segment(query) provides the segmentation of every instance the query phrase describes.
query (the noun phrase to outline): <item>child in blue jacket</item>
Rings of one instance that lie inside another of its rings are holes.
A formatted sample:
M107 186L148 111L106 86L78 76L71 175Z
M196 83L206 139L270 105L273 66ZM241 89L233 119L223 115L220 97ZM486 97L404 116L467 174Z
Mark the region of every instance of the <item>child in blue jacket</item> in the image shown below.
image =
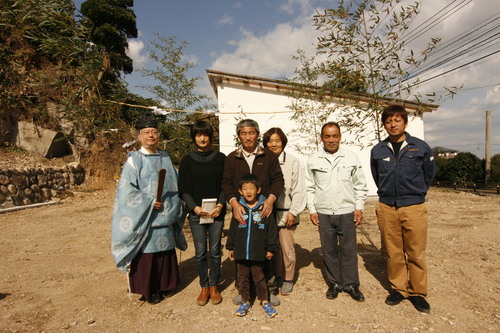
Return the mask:
M266 218L261 218L261 210L264 203L265 197L259 194L261 190L256 176L251 173L242 177L239 184L239 192L241 195L240 203L245 209L245 223L240 223L233 217L231 221L226 247L229 251L228 255L231 260L236 260L237 266L239 291L242 298L243 302L235 313L238 316L245 316L251 308L250 301L250 275L252 276L255 286L257 299L260 300L261 305L268 316L273 317L277 315L277 312L268 301L268 294L267 285L263 271L264 260L271 260L274 254L278 249L278 243L277 228L273 215Z

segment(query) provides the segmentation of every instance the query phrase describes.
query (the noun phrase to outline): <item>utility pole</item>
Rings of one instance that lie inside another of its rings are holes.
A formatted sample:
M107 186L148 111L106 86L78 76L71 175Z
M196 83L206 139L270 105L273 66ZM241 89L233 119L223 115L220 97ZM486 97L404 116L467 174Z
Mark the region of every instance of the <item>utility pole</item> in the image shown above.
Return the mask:
M491 169L491 156L490 143L491 137L490 139L491 133L490 135L491 129L491 112L493 111L487 110L486 113L486 129L485 134L486 132L485 143L485 185L487 185L489 181L490 177Z

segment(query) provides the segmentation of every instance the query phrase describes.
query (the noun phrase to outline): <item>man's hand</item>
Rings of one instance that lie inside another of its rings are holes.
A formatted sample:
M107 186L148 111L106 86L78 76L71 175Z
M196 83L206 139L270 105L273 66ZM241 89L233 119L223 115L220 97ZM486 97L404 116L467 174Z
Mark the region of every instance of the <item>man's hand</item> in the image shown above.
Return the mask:
M354 221L356 226L357 226L361 224L363 219L363 211L361 210L355 210L354 213Z
M267 260L271 260L273 258L274 254L271 252L266 252L266 258Z
M313 225L318 226L319 224L319 218L318 213L313 213L311 214L310 215L310 221L311 221Z
M243 215L245 211L244 207L235 199L233 200L231 200L230 203L232 207L233 215L238 222L242 224L245 222Z
M156 210L158 210L162 208L163 204L162 202L156 201L155 202L153 208Z
M270 195L264 202L263 208L261 213L261 217L264 218L265 218L271 215L273 208L274 203L276 199L274 196L275 195Z
M234 261L234 252L233 250L229 250L228 252L228 256L231 261Z

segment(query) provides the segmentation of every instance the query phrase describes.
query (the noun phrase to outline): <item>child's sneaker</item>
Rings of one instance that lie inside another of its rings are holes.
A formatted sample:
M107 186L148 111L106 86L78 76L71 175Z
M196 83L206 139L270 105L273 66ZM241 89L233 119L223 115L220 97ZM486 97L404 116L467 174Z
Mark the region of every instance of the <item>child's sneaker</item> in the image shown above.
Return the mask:
M239 307L235 313L236 316L241 316L239 317L245 316L248 312L250 310L251 306L249 302L243 302Z
M262 307L268 316L272 318L278 314L276 309L270 304L272 303L264 303L266 304L262 304Z

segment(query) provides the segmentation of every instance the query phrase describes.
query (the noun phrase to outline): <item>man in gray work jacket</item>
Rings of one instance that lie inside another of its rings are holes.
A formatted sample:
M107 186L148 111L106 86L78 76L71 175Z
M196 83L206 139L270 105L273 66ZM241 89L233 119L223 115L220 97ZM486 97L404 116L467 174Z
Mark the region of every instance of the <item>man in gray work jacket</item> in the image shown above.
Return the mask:
M327 299L335 299L341 291L345 291L355 300L361 302L365 300L364 296L359 289L359 280L357 250L356 245L356 226L362 222L364 205L368 190L361 164L355 153L340 147L341 136L339 124L333 122L329 122L323 125L321 132L321 139L324 148L310 157L307 163L306 181L307 189L307 205L310 215L310 219L313 224L319 226L319 230L327 280L329 287L326 293Z
M408 117L404 107L397 105L391 105L384 109L381 118L384 127L388 134L388 138L374 146L371 152L371 169L373 177L378 188L379 201L376 210L378 224L381 232L381 236L387 256L387 269L392 291L386 299L386 304L393 306L408 298L418 311L426 313L430 312L430 306L425 298L427 294L427 272L425 260L425 252L427 237L427 227L428 221L425 203L425 197L435 174L435 164L431 148L423 141L408 134L405 130L408 124Z

